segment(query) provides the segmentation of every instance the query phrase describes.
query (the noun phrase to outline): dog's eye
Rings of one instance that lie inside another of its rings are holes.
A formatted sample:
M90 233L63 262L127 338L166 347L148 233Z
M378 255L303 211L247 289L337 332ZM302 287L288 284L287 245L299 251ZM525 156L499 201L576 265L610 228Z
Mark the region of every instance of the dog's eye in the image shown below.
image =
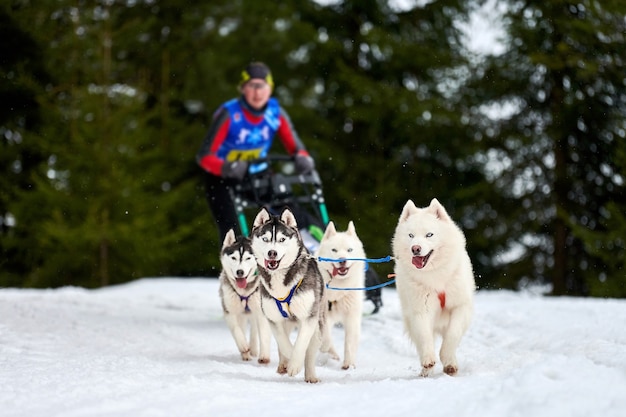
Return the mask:
M430 232L426 234L426 237L429 238L433 236L433 233Z
M285 237L281 237L279 240L280 243L282 243L286 241L286 238Z
M413 233L409 233L409 235L408 235L410 239L413 239L415 237Z
M348 253L350 253L354 250L351 248L350 248L348 249Z
M337 249L334 248L331 250L333 253L337 253Z
M231 256L231 260L236 261L237 259L237 257L235 256Z
M269 238L267 237L262 237L262 240L264 243L268 243L269 242Z

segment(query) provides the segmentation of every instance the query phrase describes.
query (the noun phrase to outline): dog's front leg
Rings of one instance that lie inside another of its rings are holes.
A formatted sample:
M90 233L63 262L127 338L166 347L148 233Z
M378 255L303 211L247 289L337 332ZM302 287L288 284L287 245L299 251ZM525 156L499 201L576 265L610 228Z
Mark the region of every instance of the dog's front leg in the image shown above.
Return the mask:
M241 324L241 318L238 314L226 313L224 316L225 320L234 339L243 360L247 361L251 360L250 347L246 338L245 332Z
M250 322L250 339L249 337L250 355L253 357L257 357L259 354L259 334L258 327L256 319L253 315L248 314L242 316L241 325L244 330L247 326L248 322Z
M293 347L289 338L289 334L287 330L285 321L281 320L280 322L269 321L270 327L278 346L279 356L279 362L277 370L279 374L287 373L288 363L293 354Z
M270 328L269 322L265 316L261 313L257 313L255 319L255 324L258 328L259 342L259 350L258 363L265 364L270 363L270 348L271 338L272 332Z
M335 350L332 338L332 329L335 323L334 323L332 315L327 313L327 320L326 324L322 333L322 341L320 351L323 353L327 353L331 358L335 360L340 360L339 356Z
M312 383L316 383L320 382L316 375L316 370L315 366L318 352L322 343L322 336L319 328L316 328L315 331L307 348L305 356L305 382Z
M296 376L301 370L304 363L305 354L313 336L318 326L318 317L310 317L300 321L298 333L296 338L291 357L289 360L288 371L289 376Z
M443 334L442 343L440 351L440 355L441 361L444 367L444 372L449 375L455 375L458 371L458 364L456 356L456 351L464 334L469 326L472 314L472 307L468 305L460 305L450 311L449 325Z
M420 376L425 377L429 376L432 372L436 361L434 346L434 330L432 317L425 313L421 313L422 317L412 317L414 318L405 317L405 325L410 337L415 345L419 356L422 368Z
M356 358L356 354L360 338L361 324L361 316L359 311L359 314L347 314L344 323L345 332L344 351L344 359L342 369L346 370L355 366Z

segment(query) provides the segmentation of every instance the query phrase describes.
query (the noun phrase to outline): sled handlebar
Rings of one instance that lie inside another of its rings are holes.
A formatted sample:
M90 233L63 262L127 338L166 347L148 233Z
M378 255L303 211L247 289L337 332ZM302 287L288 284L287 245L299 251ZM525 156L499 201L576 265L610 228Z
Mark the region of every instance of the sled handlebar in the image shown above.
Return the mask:
M246 178L253 178L259 176L265 176L269 174L272 176L278 176L297 177L301 178L296 182L303 182L302 177L309 180L305 182L316 183L321 183L318 172L315 168L309 172L303 174L295 172L295 166L290 164L295 163L295 155L277 154L269 154L264 157L245 160L249 165L249 169L246 175ZM283 168L278 171L273 171L271 168L277 163L287 163L278 165ZM290 165L291 165L291 168L284 169Z
M252 159L245 160L250 164L272 163L275 162L292 162L295 160L295 156L283 154L269 154L268 156Z

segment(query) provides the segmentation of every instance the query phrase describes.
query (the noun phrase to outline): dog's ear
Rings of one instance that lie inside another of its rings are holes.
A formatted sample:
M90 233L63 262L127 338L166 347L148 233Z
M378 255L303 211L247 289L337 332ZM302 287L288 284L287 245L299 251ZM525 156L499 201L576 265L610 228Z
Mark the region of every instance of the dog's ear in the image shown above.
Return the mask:
M270 221L271 217L271 216L268 210L264 207L259 211L259 212L255 218L253 224L253 228L259 227L266 223Z
M452 220L451 219L447 212L441 203L435 198L433 198L428 208L428 212L429 212L435 215L438 219L444 221L449 222Z
M334 235L336 234L336 229L333 221L330 221L327 226L324 233L322 240L329 238Z
M417 213L417 208L413 202L413 201L409 199L405 205L400 216L399 221L400 222L406 221L410 215L415 213L416 211Z
M233 229L230 229L227 233L225 237L223 242L222 249L226 248L226 247L231 245L235 243L236 242L236 238L235 233Z
M348 225L347 234L349 235L356 236L356 230L353 221L350 221Z
M296 229L298 228L297 223L297 222L294 215L290 209L289 208L285 208L281 214L280 220L286 225L290 227L292 227Z

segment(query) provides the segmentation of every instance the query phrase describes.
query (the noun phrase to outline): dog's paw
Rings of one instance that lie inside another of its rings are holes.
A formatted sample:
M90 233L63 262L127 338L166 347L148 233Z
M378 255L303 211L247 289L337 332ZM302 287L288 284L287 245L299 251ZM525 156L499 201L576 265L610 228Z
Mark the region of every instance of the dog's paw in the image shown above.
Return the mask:
M300 365L289 364L289 365L287 368L287 372L290 377L296 376L302 370L302 366Z
M422 363L422 369L420 373L421 378L422 377L427 377L431 375L432 374L435 363L435 361L430 361L426 363Z
M322 381L319 378L315 377L306 377L305 380L305 382L315 384L313 383L318 383Z
M454 376L458 371L458 367L455 365L446 365L444 368L444 373L449 374L447 375Z
M259 357L258 359L258 363L261 364L269 364L270 362L270 361L269 357Z
M286 364L282 363L278 364L277 373L282 375L287 373L287 368Z
M347 370L351 368L356 368L355 364L353 363L344 363L342 366L342 370Z
M252 356L249 349L241 352L241 357L243 361L250 361L252 358Z

